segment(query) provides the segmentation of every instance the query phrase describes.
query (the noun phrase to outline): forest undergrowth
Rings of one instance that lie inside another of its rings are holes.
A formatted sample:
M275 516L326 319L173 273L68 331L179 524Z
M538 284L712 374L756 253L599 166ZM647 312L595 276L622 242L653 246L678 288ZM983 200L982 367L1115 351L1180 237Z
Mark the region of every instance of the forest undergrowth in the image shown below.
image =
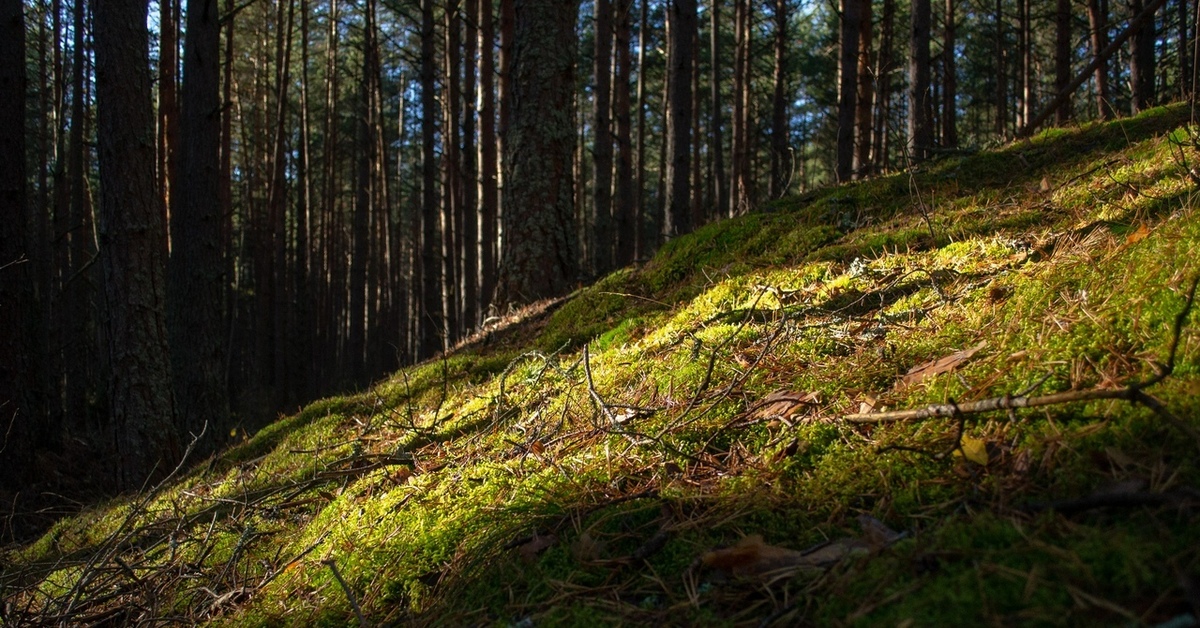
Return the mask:
M884 625L1039 624L1194 625L1200 607L1200 306L1193 307L1200 243L1196 172L1200 157L1186 106L1174 105L1115 122L1052 130L996 150L942 159L919 169L784 199L670 242L648 264L619 271L567 297L511 313L441 358L401 371L358 394L318 401L157 485L65 518L33 544L7 548L2 558L0 624L368 625Z

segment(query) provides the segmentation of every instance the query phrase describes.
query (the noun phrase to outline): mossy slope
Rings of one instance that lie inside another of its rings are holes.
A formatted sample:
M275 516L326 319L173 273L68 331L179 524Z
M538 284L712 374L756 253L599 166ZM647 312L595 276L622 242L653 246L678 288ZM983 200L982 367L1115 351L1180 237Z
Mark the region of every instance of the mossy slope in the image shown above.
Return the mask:
M358 395L316 402L145 499L129 498L63 521L39 541L5 558L6 617L126 622L149 617L234 625L356 625L358 610L373 624L506 625L750 625L1154 624L1192 614L1200 568L1197 442L1157 414L1124 401L1097 401L967 417L961 422L942 419L861 427L841 420L847 412L981 399L1027 390L1039 393L1110 386L1149 376L1166 355L1175 318L1200 267L1200 214L1176 139L1186 138L1187 110L1174 105L1129 120L1053 132L997 151L947 160L921 170L786 199L671 242L646 266L618 272L506 332L495 332L444 358L403 371ZM896 543L860 546L828 564L761 577L731 576L698 560L707 552L757 533L771 546L802 550L832 539L869 537L867 515L905 536ZM1183 325L1175 373L1151 391L1185 424L1200 429L1200 315L1193 311ZM1038 506L1091 495L1109 486L1157 496L1150 505L1097 508L1069 514ZM955 370L907 386L898 382L911 368L983 342L983 348ZM805 402L764 403L772 393Z

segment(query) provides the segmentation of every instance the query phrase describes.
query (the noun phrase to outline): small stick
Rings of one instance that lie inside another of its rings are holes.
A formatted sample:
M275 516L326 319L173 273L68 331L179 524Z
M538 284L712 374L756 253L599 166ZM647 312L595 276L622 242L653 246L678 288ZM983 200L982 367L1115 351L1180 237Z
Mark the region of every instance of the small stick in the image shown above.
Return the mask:
M603 400L595 388L590 367L590 362L589 349L586 343L583 348L583 361L589 395L597 408L610 425L615 425L619 422L617 422L609 407Z
M360 607L352 591L340 573L336 565L336 561L332 559L325 559L323 563L329 566L336 580L344 592L356 615L360 627L366 628L370 625L364 616Z

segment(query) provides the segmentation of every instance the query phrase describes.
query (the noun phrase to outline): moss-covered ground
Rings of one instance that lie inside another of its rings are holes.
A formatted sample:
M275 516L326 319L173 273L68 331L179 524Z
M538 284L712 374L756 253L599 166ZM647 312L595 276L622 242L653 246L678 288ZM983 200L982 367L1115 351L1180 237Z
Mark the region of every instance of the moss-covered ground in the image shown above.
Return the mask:
M804 625L1190 625L1200 611L1200 365L1200 307L1175 325L1200 266L1200 216L1191 167L1200 162L1182 105L1115 122L1052 132L990 152L942 160L917 170L782 200L670 242L645 266L619 271L561 301L524 311L444 357L404 370L359 394L319 401L147 494L119 499L61 522L34 544L9 549L3 558L3 623L290 625ZM915 421L851 423L844 416L996 397L1119 388L1159 373L1177 339L1174 371L1149 390L1166 412L1117 398ZM970 347L979 351L945 368L919 368Z

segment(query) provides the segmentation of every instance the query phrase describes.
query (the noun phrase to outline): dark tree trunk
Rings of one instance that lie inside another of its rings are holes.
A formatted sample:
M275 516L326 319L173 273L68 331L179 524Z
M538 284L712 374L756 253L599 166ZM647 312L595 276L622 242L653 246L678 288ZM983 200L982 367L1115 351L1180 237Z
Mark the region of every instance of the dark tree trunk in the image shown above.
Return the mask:
M357 149L356 198L351 230L352 246L350 262L350 286L348 355L354 380L358 384L366 382L367 370L367 324L369 303L367 298L368 284L367 280L368 260L370 256L370 227L376 183L374 175L378 160L376 154L377 139L375 135L376 126L374 96L376 92L373 82L379 77L374 0L367 0L364 5L364 23L359 110L357 114Z
M1056 92L1060 92L1065 88L1072 78L1071 68L1072 54L1071 25L1071 0L1057 0L1056 4L1055 73L1054 83ZM1056 122L1060 125L1066 124L1073 116L1073 110L1071 99L1067 99L1056 109Z
M996 0L995 7L995 56L996 70L995 81L996 85L995 120L995 126L996 134L1003 140L1008 137L1008 114L1007 103L1008 99L1007 84L1008 80L1004 23L1003 0ZM928 0L916 0L921 3Z
M1017 93L1017 118L1021 127L1027 125L1033 114L1034 101L1033 88L1034 77L1033 72L1031 26L1031 0L1018 0L1017 53L1016 58L1019 65L1017 69L1017 82L1015 86Z
M874 82L877 77L871 66L873 13L871 0L860 0L862 13L860 21L860 30L858 52L858 64L855 131L856 135L853 174L856 178L871 174L871 157L873 122L872 117L872 109L874 94Z
M886 170L889 166L889 147L888 138L890 134L891 96L891 81L894 63L893 58L895 11L895 0L884 0L880 26L881 32L877 66L879 76L875 101L875 125L873 135L872 158L872 167L877 170Z
M26 219L25 115L26 109L25 25L22 0L0 0L0 144L6 148L0 152L0 218L6 227L0 230L0 351L5 357L0 360L0 425L5 427L0 439L0 486L19 490L32 476L32 428L40 413L33 404L38 377L34 369L32 322L36 316L34 277L28 258Z
M668 58L670 94L667 115L667 157L665 217L663 225L663 235L668 238L688 233L692 230L689 177L691 168L690 137L693 98L692 89L693 60L695 53L693 43L696 37L697 25L696 0L673 0L669 3L670 17L669 50Z
M790 177L789 132L787 115L786 80L786 65L789 42L788 38L789 0L776 0L774 14L775 25L774 60L774 90L772 100L771 177L769 193L772 198L778 198L784 193Z
M634 259L642 259L648 256L649 248L645 239L645 142L646 128L645 77L645 58L648 23L648 0L641 0L640 7L637 91L636 95L637 125L637 143L636 150L637 156L636 189L634 196L634 251Z
M466 334L471 334L479 323L479 287L480 283L479 260L479 227L478 194L475 134L476 89L475 60L478 50L478 24L477 20L479 0L466 0L464 4L464 17L462 21L465 31L463 43L463 98L465 103L462 127L463 146L462 151L462 216L463 278L463 328ZM491 0L482 0L485 4Z
M1189 27L1190 20L1188 0L1179 0L1176 4L1178 28L1178 42L1179 84L1180 96L1185 99L1191 94L1193 74L1191 66L1193 61L1192 56L1194 52L1191 45Z
M843 0L839 45L839 93L837 117L836 164L836 177L839 182L850 180L853 171L855 128L856 102L858 86L858 59L862 14L862 5L865 0ZM929 0L914 0L914 8L920 3ZM926 46L926 68L928 64L928 50Z
M313 258L310 248L313 244L311 233L312 220L311 143L310 129L311 117L308 87L309 81L309 11L308 0L300 0L300 35L301 57L299 86L300 92L299 114L300 118L298 157L297 164L298 194L296 212L296 257L293 289L296 303L296 335L289 359L295 371L294 385L301 398L307 399L313 396L312 384L314 380L312 342L315 324L310 287L315 273L311 263Z
M942 146L949 148L957 148L958 144L957 125L957 94L956 43L956 29L955 12L957 0L946 0L945 5L943 68L944 68L942 114Z
M723 114L721 94L722 75L720 39L720 7L723 0L711 0L710 13L710 101L710 141L711 171L709 175L711 188L710 203L714 215L720 218L728 217L729 212L728 180L724 160L723 125Z
M420 320L421 336L421 357L427 357L433 355L442 348L442 308L437 233L437 224L439 212L437 181L437 164L435 151L438 110L435 91L435 51L434 0L422 0L422 20L420 69L422 116L422 192L421 231L422 303Z
M1151 106L1155 98L1155 40L1156 34L1155 21L1152 17L1143 22L1141 27L1131 37L1130 80L1133 88L1132 109L1133 113L1137 113ZM1130 11L1132 15L1137 16L1145 9L1144 0L1131 0Z
M460 335L462 265L461 248L461 228L463 216L462 200L460 115L461 111L460 36L458 25L458 0L451 0L445 8L445 44L443 57L444 65L444 109L443 154L442 165L444 172L441 227L443 270L443 314L445 325L447 346L452 344Z
M574 229L571 163L575 139L571 104L577 4L575 0L514 0L514 31L511 73L513 96L511 116L504 137L504 212L503 269L500 290L500 303L523 303L564 294L577 280L577 245Z
M594 57L593 128L594 138L593 161L593 205L594 217L591 252L591 265L593 273L599 276L611 270L613 265L612 169L613 165L613 137L610 118L611 102L611 84L612 16L613 8L611 0L596 0L594 4Z
M479 102L480 128L479 133L480 165L479 202L481 247L480 252L481 280L480 309L486 314L493 297L497 278L498 174L494 71L495 71L494 54L495 31L493 13L493 3L489 0L479 1Z
M633 262L636 244L634 204L633 152L631 142L631 96L630 89L631 65L630 36L633 0L617 0L615 32L616 62L614 93L614 109L616 118L617 174L615 202L613 211L616 229L616 265L623 267Z
M172 250L169 262L168 313L179 433L200 434L203 429L209 438L227 429L229 403L224 375L224 263L221 244L220 169L221 103L220 96L220 17L216 0L188 0L182 96L182 168L189 176L183 177L171 217Z
M753 6L748 0L735 0L735 37L736 45L735 56L732 133L732 156L730 191L730 213L741 213L749 210L751 202L749 116L752 72L750 54L752 39L752 30L751 26Z
M1093 61L1099 60L1099 54L1108 46L1108 28L1106 11L1102 10L1101 0L1088 0L1087 4L1091 34L1090 38ZM1102 60L1097 66L1094 73L1095 92L1097 109L1102 119L1111 120L1115 113L1111 103L1108 82L1108 64Z
M146 23L147 5L146 0L98 0L95 13L96 84L98 105L98 141L102 195L100 236L108 313L108 345L111 374L108 393L115 448L118 457L117 480L122 488L136 488L148 477L166 475L181 456L175 426L166 327L163 313L167 228L158 209L154 172L153 123Z

